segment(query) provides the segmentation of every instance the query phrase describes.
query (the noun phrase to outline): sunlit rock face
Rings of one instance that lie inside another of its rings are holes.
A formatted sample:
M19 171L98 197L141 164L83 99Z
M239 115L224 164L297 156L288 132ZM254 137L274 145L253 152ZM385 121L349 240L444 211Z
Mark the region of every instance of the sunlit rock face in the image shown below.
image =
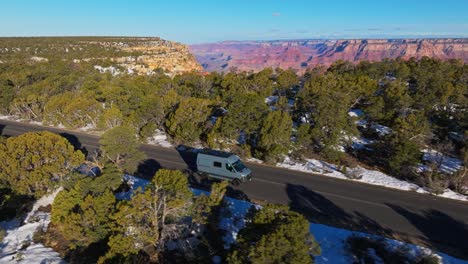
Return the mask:
M408 59L412 57L419 59L425 56L446 60L451 59L459 59L468 63L468 39L356 39L352 40L325 40L253 41L225 42L191 45L189 48L206 71L227 71L232 70L257 71L267 67L293 68L301 72L308 68L320 65L328 66L338 60L357 62L365 60L372 61L379 61L385 58L397 58Z

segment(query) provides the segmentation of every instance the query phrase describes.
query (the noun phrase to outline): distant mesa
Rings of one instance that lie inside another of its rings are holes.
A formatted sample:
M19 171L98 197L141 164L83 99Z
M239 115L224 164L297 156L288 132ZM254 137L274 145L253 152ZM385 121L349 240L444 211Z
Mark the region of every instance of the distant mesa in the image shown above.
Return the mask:
M357 63L364 60L371 61L379 61L385 58L393 59L397 58L408 59L412 57L419 59L425 56L446 60L451 59L460 59L466 63L468 59L468 39L351 39L349 40L304 40L250 41L230 41L214 43L191 45L189 48L206 71L228 71L234 68L241 71L258 71L266 67L292 68L302 72L308 68L320 65L328 66L339 59Z

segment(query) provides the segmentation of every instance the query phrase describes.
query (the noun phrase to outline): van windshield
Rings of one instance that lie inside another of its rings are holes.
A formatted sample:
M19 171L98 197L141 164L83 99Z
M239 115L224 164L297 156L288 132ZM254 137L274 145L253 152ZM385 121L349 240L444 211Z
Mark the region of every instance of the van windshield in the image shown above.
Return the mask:
M232 164L232 165L235 169L235 170L239 172L245 169L246 168L244 164L240 161L242 160L237 160L237 161Z

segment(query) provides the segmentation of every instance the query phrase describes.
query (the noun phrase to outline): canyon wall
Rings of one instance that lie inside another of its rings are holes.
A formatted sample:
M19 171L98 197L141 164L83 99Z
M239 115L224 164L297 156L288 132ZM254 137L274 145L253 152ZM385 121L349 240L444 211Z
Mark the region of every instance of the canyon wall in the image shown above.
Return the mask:
M308 68L320 65L328 66L338 60L345 60L353 62L358 62L363 60L374 61L379 61L385 58L400 58L407 59L414 57L418 59L424 56L437 58L445 60L450 59L460 59L466 63L468 59L468 39L355 39L351 40L294 40L262 41L234 41L191 45L189 48L206 71L228 71L234 69L241 71L257 71L267 67L293 68L301 72Z

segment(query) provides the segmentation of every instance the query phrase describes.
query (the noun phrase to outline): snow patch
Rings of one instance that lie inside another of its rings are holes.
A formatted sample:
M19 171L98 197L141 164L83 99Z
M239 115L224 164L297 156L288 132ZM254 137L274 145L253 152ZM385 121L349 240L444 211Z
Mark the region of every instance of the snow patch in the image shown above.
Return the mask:
M349 116L354 117L360 117L364 115L362 114L364 114L362 110L358 109L353 109L349 111L348 114Z
M122 179L123 182L126 182L129 187L129 190L115 194L116 199L119 200L130 200L133 195L134 191L139 189L140 187L142 191L144 191L146 184L147 186L150 182L150 181L137 177L131 175L125 174Z
M369 184L407 191L414 191L420 193L429 193L426 189L416 184L401 180L376 170L371 170L358 166L354 168L345 167L340 167L336 165L314 159L308 159L303 162L292 161L290 157L286 157L284 161L276 164L276 166L299 171L310 173L320 174L326 176L343 179L356 181ZM447 189L441 194L436 195L438 196L463 201L468 201L468 196L453 192L449 189Z
M149 138L147 142L149 144L161 146L167 148L173 148L174 146L168 140L167 134L164 131L157 129L152 137Z
M224 201L226 205L222 208L221 213L222 217L220 221L218 227L225 232L222 238L224 244L224 248L229 249L232 244L236 242L237 236L239 231L246 226L246 222L245 217L247 213L253 205L248 202L225 197Z
M265 98L265 103L268 104L276 103L279 99L279 96L269 96Z
M95 65L94 68L95 69L99 71L100 73L104 73L108 72L111 73L112 76L116 76L120 74L120 70L113 66L105 67L103 67L99 65Z
M63 263L59 256L59 254L52 249L48 248L41 244L34 244L33 239L34 233L40 228L45 232L50 222L50 213L46 212L38 211L39 207L44 207L52 204L56 196L63 188L60 188L35 202L31 211L26 217L24 221L24 225L20 225L19 221L10 222L15 224L6 229L6 235L0 245L0 263ZM26 249L21 249L26 246Z
M447 156L442 153L435 150L428 149L424 149L423 151L422 149L423 154L423 158L422 159L427 162L435 163L436 164L440 164L440 166L438 166L438 170L443 173L452 174L459 170L463 167L463 162L459 159ZM421 164L420 169L425 170L429 169L428 166L422 165Z
M85 126L77 129L80 131L86 132L88 131L95 130L96 128L96 126L92 124L88 124Z
M369 127L374 130L378 133L379 136L384 136L388 135L392 133L392 129L386 126L385 126L378 124L373 124Z
M250 158L246 159L247 162L256 163L262 164L263 162L262 160L255 158Z

